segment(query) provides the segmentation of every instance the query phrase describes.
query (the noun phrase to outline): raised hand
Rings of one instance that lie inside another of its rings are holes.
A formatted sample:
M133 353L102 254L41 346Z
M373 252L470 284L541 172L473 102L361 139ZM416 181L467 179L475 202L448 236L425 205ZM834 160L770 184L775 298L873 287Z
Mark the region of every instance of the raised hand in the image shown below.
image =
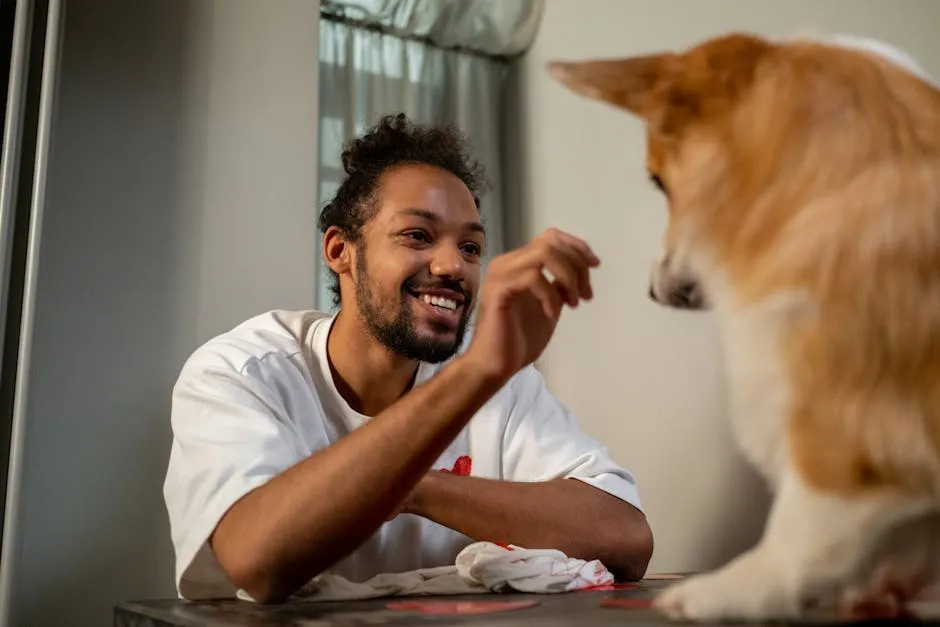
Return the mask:
M475 359L494 376L507 379L539 357L554 332L564 306L576 307L583 300L590 300L593 296L590 280L590 269L599 266L599 259L581 238L553 228L545 231L524 246L496 257L490 263L480 294L476 328L466 357Z

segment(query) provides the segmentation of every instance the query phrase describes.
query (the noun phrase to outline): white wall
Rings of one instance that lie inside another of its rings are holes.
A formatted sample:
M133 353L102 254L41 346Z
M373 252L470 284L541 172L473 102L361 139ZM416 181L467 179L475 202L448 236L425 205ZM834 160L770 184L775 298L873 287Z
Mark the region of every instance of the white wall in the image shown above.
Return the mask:
M521 64L518 129L521 196L515 200L524 210L518 227L525 238L552 224L584 236L603 260L596 277L596 302L565 315L557 334L540 365L554 391L576 412L584 428L608 443L617 459L635 471L657 539L651 571L711 568L757 540L767 504L763 488L735 453L726 424L723 372L712 322L709 315L671 312L647 300L648 273L665 221L665 204L648 183L643 165L645 145L641 123L608 107L575 96L547 76L543 64L554 58L628 55L665 48L686 47L704 38L738 28L775 36L806 29L831 30L876 36L906 48L934 75L940 77L940 1L906 0L903 4L878 0L709 0L549 0L536 44Z
M169 448L169 391L184 360L199 343L252 315L276 307L312 307L315 298L318 5L311 0L133 0L84 0L67 4L42 241L20 507L13 513L18 533L10 626L110 625L113 605L124 599L173 596L172 557L162 486Z

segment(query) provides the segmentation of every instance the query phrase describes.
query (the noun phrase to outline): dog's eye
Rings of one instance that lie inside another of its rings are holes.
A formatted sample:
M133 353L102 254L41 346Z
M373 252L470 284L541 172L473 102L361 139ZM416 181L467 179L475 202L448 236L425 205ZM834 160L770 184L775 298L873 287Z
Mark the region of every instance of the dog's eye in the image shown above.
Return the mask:
M667 191L664 183L659 175L650 172L650 180L662 193L667 194Z

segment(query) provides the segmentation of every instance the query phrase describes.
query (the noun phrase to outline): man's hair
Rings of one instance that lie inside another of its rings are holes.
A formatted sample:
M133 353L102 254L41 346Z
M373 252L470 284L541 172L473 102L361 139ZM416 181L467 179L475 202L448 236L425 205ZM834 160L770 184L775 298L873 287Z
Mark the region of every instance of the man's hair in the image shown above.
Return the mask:
M319 217L319 229L323 234L330 226L339 228L347 240L359 243L362 228L377 211L376 196L380 177L389 170L398 166L424 164L434 166L450 172L463 182L471 193L479 209L479 198L486 184L483 167L473 158L467 138L455 127L414 124L403 114L383 116L378 123L361 136L347 143L342 153L342 163L346 175L331 201L324 206ZM338 278L331 269L331 289L335 306L340 304L340 290Z

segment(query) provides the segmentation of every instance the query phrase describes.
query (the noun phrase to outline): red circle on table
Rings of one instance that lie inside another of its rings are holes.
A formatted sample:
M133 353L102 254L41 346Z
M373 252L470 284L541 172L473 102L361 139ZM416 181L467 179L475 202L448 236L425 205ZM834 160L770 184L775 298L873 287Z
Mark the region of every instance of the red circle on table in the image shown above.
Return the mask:
M625 598L607 597L600 602L601 607L624 609L648 609L652 607L653 600L649 598Z
M443 615L480 614L524 609L537 605L538 601L412 601L389 603L385 609L404 611L414 611L424 614Z
M596 584L583 587L576 590L577 592L588 591L606 591L630 589L637 588L639 585L632 583L611 583L609 584Z

